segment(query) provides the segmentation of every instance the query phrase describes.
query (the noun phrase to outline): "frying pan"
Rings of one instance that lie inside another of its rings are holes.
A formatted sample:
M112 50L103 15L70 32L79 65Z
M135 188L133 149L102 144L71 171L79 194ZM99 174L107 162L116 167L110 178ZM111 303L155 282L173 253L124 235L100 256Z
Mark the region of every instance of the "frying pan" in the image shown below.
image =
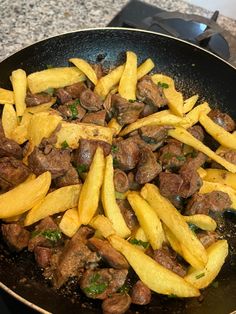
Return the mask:
M124 61L126 50L132 50L137 54L140 63L150 56L156 65L155 71L162 72L173 77L179 89L183 91L185 98L197 93L200 95L200 100L207 100L211 106L222 108L236 119L236 109L235 91L236 83L236 69L226 62L210 53L189 43L167 36L151 32L128 29L107 28L103 29L89 29L61 35L41 41L16 53L0 63L0 87L11 88L9 77L12 71L18 68L23 68L28 73L44 69L47 65L58 66L67 66L69 57L81 57L93 63L101 62L106 66L113 66ZM29 304L43 313L47 311L59 314L70 313L101 313L100 303L91 301L82 296L77 287L76 283L72 282L65 288L58 292L54 291L43 278L41 272L35 264L33 256L26 252L18 254L10 253L0 237L0 275L1 287L21 301ZM221 231L225 233L230 245L230 254L217 279L217 284L204 290L200 299L183 299L171 298L155 294L150 305L144 307L132 306L129 313L162 313L207 314L211 313L218 314L228 314L236 309L236 223L235 216L228 213L225 218L220 224Z

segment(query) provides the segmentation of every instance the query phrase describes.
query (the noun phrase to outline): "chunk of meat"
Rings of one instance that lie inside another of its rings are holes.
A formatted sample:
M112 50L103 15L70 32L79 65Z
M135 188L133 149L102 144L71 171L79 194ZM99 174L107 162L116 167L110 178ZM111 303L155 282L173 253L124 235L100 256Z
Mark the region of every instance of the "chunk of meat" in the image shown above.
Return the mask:
M129 265L124 256L113 248L108 241L99 239L94 237L88 240L87 244L89 248L93 251L97 252L101 257L104 260L113 268L118 269L128 269Z
M81 181L79 177L78 173L75 168L71 165L70 166L66 173L62 176L55 178L54 181L55 186L58 188L70 185L79 184L81 183Z
M122 314L126 313L129 308L131 303L131 299L129 295L127 294L116 293L114 294L113 294L107 298L102 302L102 306L103 314Z
M50 248L38 246L34 249L34 253L35 259L36 261L39 266L39 267L44 268L50 265L50 261L52 256L52 249Z
M138 280L133 287L132 290L131 296L131 300L133 304L142 305L146 305L150 303L151 299L151 290L140 280Z
M131 102L123 98L120 95L116 94L112 96L112 106L114 114L119 124L123 126L124 125L129 124L134 122L138 119L140 114L143 110L144 106L144 104L140 102L134 101Z
M86 110L80 106L79 102L72 100L71 100L60 106L57 109L62 115L65 118L72 120L77 119L75 120L79 121L83 118L86 113Z
M153 180L161 171L161 167L159 163L157 163L156 158L152 151L147 147L143 147L140 151L140 158L137 167L137 171L135 176L135 180L140 184L144 184L149 182Z
M1 225L1 229L4 241L5 241L11 250L19 252L28 246L28 244L30 237L30 233L19 224L17 223L12 223L8 224L3 224Z
M154 126L146 126L142 127L139 129L139 133L142 139L146 142L151 144L155 144L161 142L167 138L168 134L168 130L172 128L169 126L158 126L152 125Z
M29 175L31 171L30 170L22 161L18 160L13 157L2 157L4 158L0 158L0 188L5 191L15 186L16 186L26 180Z
M131 133L129 139L136 143L140 149L148 147L146 148L148 148L153 152L157 150L163 143L162 141L157 143L153 143L145 141L138 133L138 132L135 131Z
M103 109L103 103L99 95L98 95L90 89L86 88L88 89L83 90L80 96L80 98L81 106L87 110L92 111L98 111L102 109Z
M219 156L223 157L225 159L230 162L234 164L236 164L236 151L232 150L226 150L226 151L219 154Z
M32 93L28 91L26 95L25 102L27 107L35 106L46 103L51 101L51 96L49 94L45 93L32 94Z
M111 150L111 146L109 143L102 141L98 140L94 140L80 139L79 146L79 148L73 151L73 161L76 166L83 165L87 166L87 168L90 166L97 148L97 147L101 147L103 150L105 156L109 155L109 154Z
M122 215L123 216L126 223L129 229L134 230L139 226L139 224L136 216L132 208L129 203L125 198L125 200L117 199L116 201L121 211Z
M86 295L88 297L96 299L102 299L102 300L107 298L112 294L118 291L118 289L122 287L125 282L129 270L125 269L103 268L98 270L88 270L84 273L80 282L80 287Z
M201 231L197 233L197 236L198 238L205 248L207 248L211 245L216 242L218 238L218 234L216 232L212 231Z
M224 192L218 191L214 191L209 193L203 194L194 194L192 198L189 201L187 205L185 213L188 215L200 214L204 214L208 215L210 210L211 211L222 211L225 209L230 208L232 202L228 194Z
M167 100L164 95L163 93L163 89L159 86L155 84L152 80L150 76L146 75L137 83L137 98L143 101L147 104L155 106L159 108L167 104Z
M170 140L167 144L160 149L160 155L159 160L163 168L163 169L176 170L180 168L184 163L186 159L183 153L183 144L180 142L176 140Z
M131 139L133 138L127 138L126 140L114 141L114 145L116 146L116 150L112 153L115 167L119 168L124 171L129 170L135 168L139 160L139 148L137 144Z
M65 86L65 90L73 99L77 99L80 98L82 92L86 89L86 85L82 82L77 82L79 83L75 83L66 87Z
M129 189L132 190L140 190L141 187L139 183L135 181L135 176L133 172L129 172L127 176L128 177L129 185Z
M199 125L195 125L187 129L188 132L192 134L195 138L202 142L203 142L204 138L204 132L203 128Z
M175 173L161 172L159 175L159 183L160 193L164 196L168 198L174 196L179 195L183 184L183 179L180 175Z
M208 114L209 117L217 124L222 127L227 131L230 132L234 131L235 127L235 123L233 119L227 114L222 112L218 109L212 109Z
M100 111L88 113L83 117L82 122L84 123L97 124L95 125L105 126L106 111L104 110L100 110Z
M3 157L14 157L17 159L22 159L23 155L23 150L19 144L13 140L9 139L4 136L0 136L0 158Z
M67 90L63 88L59 88L55 91L55 95L61 104L64 104L72 100L72 97L69 92L65 91Z
M114 170L114 178L113 178L115 189L117 192L124 193L129 190L129 181L127 176L125 172L117 168L117 169Z
M145 104L144 108L140 115L140 118L142 118L150 115L158 111L158 108L152 105L146 104Z
M104 75L104 73L103 68L101 63L96 63L98 64L93 64L91 65L95 72L98 80Z

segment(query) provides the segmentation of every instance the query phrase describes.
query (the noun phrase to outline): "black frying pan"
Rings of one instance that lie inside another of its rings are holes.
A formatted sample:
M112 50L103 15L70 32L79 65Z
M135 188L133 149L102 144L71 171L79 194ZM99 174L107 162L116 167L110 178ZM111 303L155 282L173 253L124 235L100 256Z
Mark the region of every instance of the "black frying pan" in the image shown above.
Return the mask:
M44 69L47 65L60 66L68 65L67 60L71 57L82 57L93 63L101 62L106 66L110 66L124 62L125 51L131 50L137 53L140 62L150 56L156 65L156 70L171 76L176 80L178 88L182 90L185 97L199 93L201 100L207 100L211 106L221 107L236 119L236 102L235 97L236 89L236 69L219 58L195 46L173 38L150 32L135 30L110 28L112 29L101 29L85 30L66 34L44 40L20 51L0 63L0 87L11 88L9 77L13 69L22 68L28 73ZM0 280L4 289L9 288L18 295L43 309L58 314L71 313L101 313L99 302L91 302L83 297L72 284L68 287L57 293L45 282L31 255L25 252L18 255L10 254L0 238ZM231 253L217 279L218 287L211 286L202 293L202 298L186 300L171 298L159 295L155 295L151 304L145 307L131 307L129 313L138 311L142 313L153 313L218 314L228 314L236 309L236 226L235 219L228 214L222 225L230 243Z

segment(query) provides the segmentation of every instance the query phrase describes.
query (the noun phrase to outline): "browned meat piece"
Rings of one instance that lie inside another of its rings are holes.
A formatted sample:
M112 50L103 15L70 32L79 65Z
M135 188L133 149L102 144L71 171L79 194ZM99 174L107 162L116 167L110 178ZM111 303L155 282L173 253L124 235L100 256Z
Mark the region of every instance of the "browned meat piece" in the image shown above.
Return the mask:
M97 252L101 257L103 259L113 268L118 269L128 269L129 265L124 256L113 248L108 241L99 239L94 237L88 240L87 244L89 248L93 251Z
M65 91L74 99L76 99L80 98L81 93L86 89L86 85L82 82L78 82L78 83L73 84L69 86L65 87Z
M140 305L145 305L150 303L151 299L151 290L140 280L138 280L135 284L132 289L131 299L132 303Z
M129 295L127 294L115 293L117 294L113 294L107 298L102 302L102 306L103 314L124 314L129 308L131 303L131 299Z
M140 190L141 187L140 184L135 181L135 176L133 172L129 172L128 174L129 188L131 190Z
M230 132L234 131L235 127L235 123L233 119L227 114L222 112L218 109L212 109L208 114L209 117L217 124L225 129L226 131Z
M77 119L75 120L79 121L83 118L86 113L86 110L80 106L79 102L72 100L71 100L60 106L57 109L62 115L65 118L67 118L72 120Z
M116 150L112 152L114 162L114 166L121 169L122 170L126 171L135 168L139 160L139 148L137 144L131 139L133 138L127 138L126 140L116 141L115 140L113 144L116 146Z
M117 169L114 170L114 179L113 177L115 189L118 192L123 193L127 191L128 191L129 187L129 181L127 176L125 172L117 168Z
M140 115L140 118L142 118L150 115L158 111L158 108L152 105L145 104L144 108Z
M183 178L178 174L165 172L161 172L159 175L159 183L160 193L164 196L168 198L180 194L181 188L183 184Z
M199 152L198 152L196 157L192 158L192 157L187 158L186 162L184 164L181 168L179 172L183 178L186 178L192 175L189 173L194 170L196 170L200 167L206 162L207 158L203 153Z
M167 104L167 100L164 95L161 87L155 84L152 80L150 76L146 75L138 82L137 87L137 98L143 101L147 104L155 106L158 108L163 106Z
M120 270L111 268L104 268L97 270L88 270L84 273L80 282L80 287L86 295L88 297L95 299L103 299L101 300L108 298L112 294L118 291L118 289L122 287L125 282L128 272L128 270L124 269Z
M170 140L167 144L160 149L160 154L159 161L161 162L163 169L179 169L184 163L186 159L183 153L183 144L180 142L176 140Z
M51 101L51 97L50 95L46 93L32 94L32 93L28 91L26 95L25 102L27 107L35 106L46 103Z
M63 88L58 88L55 92L56 97L58 98L61 104L66 104L64 103L68 102L72 100L72 97L69 92L68 92Z
M30 233L20 225L16 223L12 223L10 224L2 224L1 227L3 238L11 250L19 252L20 251L28 246L28 244L30 237Z
M144 104L140 102L134 101L131 102L123 98L117 94L113 95L112 96L112 107L114 112L114 116L115 116L119 124L123 126L124 125L129 124L134 122L138 119L140 114L143 110L144 106Z
M75 168L71 165L67 171L63 176L57 177L54 181L55 186L58 188L70 185L79 184L81 183L78 173Z
M191 133L195 138L202 142L203 142L204 138L204 132L203 128L199 125L195 125L191 127L186 130Z
M81 122L86 123L90 123L102 126L105 126L106 111L104 110L100 110L100 111L89 113L86 114L83 118Z
M2 157L4 158L0 158L0 187L2 190L6 190L15 186L16 186L26 180L26 179L29 175L31 171L30 170L22 161L18 160L13 157Z
M119 207L126 223L129 229L134 230L139 226L139 224L135 214L132 208L127 200L116 200Z
M90 166L97 148L98 146L102 148L105 156L109 155L109 154L111 150L111 145L108 143L103 141L97 140L92 140L80 139L79 146L79 148L73 151L73 162L74 162L76 166L84 165L88 168Z
M88 89L83 90L80 96L80 101L83 108L90 111L98 111L102 109L103 109L103 103L99 95L98 95L90 89L86 88Z
M167 138L168 134L168 130L172 128L168 126L144 126L139 129L139 133L142 139L146 142L151 144L155 144L162 141Z
M13 140L9 139L4 136L0 136L0 157L14 157L17 159L22 159L23 154L23 150L19 144Z
M137 133L139 132L132 132L129 137L130 141L135 142L138 146L140 149L144 147L145 149L146 147L148 148L152 151L154 152L155 151L161 146L162 146L163 142L154 143L148 142L141 138L141 136Z
M91 65L95 72L98 79L100 79L104 74L102 65L99 63L97 64L93 64Z
M187 215L200 214L206 214L206 215L211 211L222 211L225 209L230 208L232 202L228 194L220 191L214 191L209 193L203 194L195 194L189 201L185 212Z
M234 164L236 164L236 151L232 150L228 150L226 151L219 154L219 155L224 158L228 161Z
M218 238L218 234L216 232L206 231L201 231L197 233L197 236L198 238L205 248L207 248L215 242L216 242Z
M140 184L144 184L149 182L153 180L161 171L161 167L159 163L157 163L156 158L152 151L149 148L145 147L140 150L140 157L139 162L137 166L137 171L135 176L135 180Z
M34 249L34 253L35 259L37 263L40 267L44 268L50 265L50 261L52 256L52 249L45 247L38 246Z

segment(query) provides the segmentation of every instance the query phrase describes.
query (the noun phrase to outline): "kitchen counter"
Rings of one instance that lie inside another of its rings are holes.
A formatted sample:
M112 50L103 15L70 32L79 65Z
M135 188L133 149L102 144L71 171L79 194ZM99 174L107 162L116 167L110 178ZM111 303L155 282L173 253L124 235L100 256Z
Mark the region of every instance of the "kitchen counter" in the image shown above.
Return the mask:
M116 0L98 0L86 1L64 0L60 1L54 0L18 0L14 1L8 0L0 0L0 10L1 14L0 21L0 61L15 52L35 42L55 35L80 29L96 27L105 27L129 0L114 1ZM155 5L166 10L173 11L177 10L184 13L189 13L202 15L206 17L210 17L212 12L206 10L189 4L181 0L165 0L161 1L155 0L146 0L145 2ZM221 26L236 36L236 21L220 15L218 21Z

